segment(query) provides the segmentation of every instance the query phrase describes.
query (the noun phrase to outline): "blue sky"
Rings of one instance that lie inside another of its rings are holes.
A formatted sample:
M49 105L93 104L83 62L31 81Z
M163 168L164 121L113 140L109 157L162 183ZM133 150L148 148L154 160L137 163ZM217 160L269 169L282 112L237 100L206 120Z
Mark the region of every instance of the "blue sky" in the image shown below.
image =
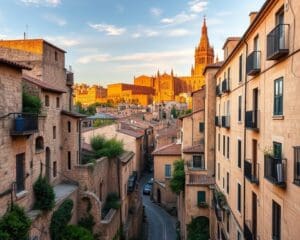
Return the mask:
M43 38L66 50L66 66L71 65L76 77L76 82L85 82L89 84L100 84L104 86L109 83L124 82L131 83L134 77L143 74L152 75L156 73L159 68L161 72L169 72L173 68L176 75L188 75L194 60L193 56L195 47L199 41L201 28L204 14L206 15L210 42L222 59L222 46L227 36L240 36L249 24L249 12L259 10L265 0L136 0L1 0L0 17L0 39L17 39L23 37L23 32L27 31L29 38Z

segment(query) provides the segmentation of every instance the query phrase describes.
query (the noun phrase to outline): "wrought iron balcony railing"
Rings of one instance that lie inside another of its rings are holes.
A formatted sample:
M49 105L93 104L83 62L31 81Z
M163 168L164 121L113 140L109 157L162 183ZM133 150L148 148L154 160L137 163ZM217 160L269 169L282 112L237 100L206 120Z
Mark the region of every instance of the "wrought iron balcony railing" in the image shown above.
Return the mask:
M267 60L277 60L286 55L289 53L289 25L287 24L278 24L267 36Z
M11 135L14 136L24 136L33 134L33 133L38 131L38 114L28 113L12 113L13 119L13 126L11 130Z
M264 164L264 170L265 168L264 174L266 179L267 179L274 184L280 187L286 187L286 159L275 158L275 157L269 155L265 155Z
M260 72L261 68L261 52L259 51L253 51L247 58L246 71L248 76L249 75L251 76L255 75Z
M226 128L230 128L230 116L222 116L221 120L222 126L222 127Z
M252 129L258 131L259 129L259 110L255 110L253 111L246 111L245 120L246 129L247 128Z
M230 91L229 84L229 79L224 79L222 82L222 92L225 93Z
M258 184L259 182L259 164L253 165L249 160L245 160L244 163L244 173L246 178L252 183Z

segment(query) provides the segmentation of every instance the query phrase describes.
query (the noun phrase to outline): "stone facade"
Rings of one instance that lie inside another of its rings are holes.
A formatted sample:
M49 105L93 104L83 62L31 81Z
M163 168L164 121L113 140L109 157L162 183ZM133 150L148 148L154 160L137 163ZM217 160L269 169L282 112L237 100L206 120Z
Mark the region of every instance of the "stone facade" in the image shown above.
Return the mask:
M229 54L225 53L225 62L215 76L218 86L223 85L224 79L229 85L229 89L221 92L216 101L216 117L225 116L225 122L216 128L216 182L219 191L223 192L229 207L229 212L216 222L217 226L215 233L228 239L242 239L242 235L247 239L298 239L300 231L294 223L299 221L300 210L299 205L300 200L299 175L299 147L300 142L299 113L300 109L297 100L299 86L299 58L299 29L297 25L299 21L300 2L295 0L289 1L273 0L266 1L260 11L254 16L250 15L250 25L240 41L236 41ZM223 50L228 49L226 43Z

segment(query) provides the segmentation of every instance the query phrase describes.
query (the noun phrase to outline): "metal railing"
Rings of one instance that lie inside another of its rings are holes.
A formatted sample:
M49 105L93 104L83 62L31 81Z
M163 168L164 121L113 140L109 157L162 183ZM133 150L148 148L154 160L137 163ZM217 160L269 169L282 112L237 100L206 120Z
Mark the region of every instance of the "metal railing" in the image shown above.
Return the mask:
M222 127L226 128L230 128L230 116L222 116L221 121Z
M286 187L286 166L287 162L286 159L275 158L275 157L269 155L265 155L264 162L264 167L265 171L264 172L265 178L272 182L274 184L279 186L280 187Z
M216 96L220 96L221 94L221 90L219 85L217 85L216 88Z
M245 122L246 128L254 129L255 130L259 130L259 110L254 110L252 111L246 111L245 118Z
M252 183L258 184L259 182L259 166L258 162L254 167L253 164L249 160L245 160L244 163L244 173L246 178Z
M287 24L278 24L267 36L267 60L276 60L288 54L289 52L289 25Z
M225 93L230 91L229 84L229 79L224 79L222 82L222 92Z
M38 114L28 113L12 113L13 119L13 126L11 130L11 135L28 135L38 131Z
M246 71L248 76L249 75L254 75L260 72L261 68L261 52L259 51L253 51L247 58Z

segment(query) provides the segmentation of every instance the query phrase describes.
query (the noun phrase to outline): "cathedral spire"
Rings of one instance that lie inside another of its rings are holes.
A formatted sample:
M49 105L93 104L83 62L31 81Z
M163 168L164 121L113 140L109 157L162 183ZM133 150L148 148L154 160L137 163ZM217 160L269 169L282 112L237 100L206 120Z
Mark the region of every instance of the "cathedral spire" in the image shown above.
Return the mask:
M200 41L199 46L208 48L209 47L209 43L208 34L206 22L206 17L204 16L202 28Z

